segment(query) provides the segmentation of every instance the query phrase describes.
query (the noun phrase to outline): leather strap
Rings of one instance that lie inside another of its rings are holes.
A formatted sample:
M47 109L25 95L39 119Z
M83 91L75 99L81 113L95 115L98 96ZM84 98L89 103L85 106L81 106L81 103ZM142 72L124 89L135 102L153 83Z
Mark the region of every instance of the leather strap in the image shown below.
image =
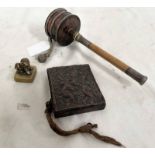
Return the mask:
M107 143L109 143L117 146L124 147L122 144L113 138L107 136L101 135L93 130L91 129L96 128L97 128L97 124L88 123L85 125L79 127L75 129L68 131L66 131L62 129L55 123L53 118L52 117L52 110L51 106L49 102L46 102L46 108L45 112L47 120L49 124L49 125L53 131L54 131L59 135L64 136L68 136L73 135L79 133L87 133L92 135L96 138Z

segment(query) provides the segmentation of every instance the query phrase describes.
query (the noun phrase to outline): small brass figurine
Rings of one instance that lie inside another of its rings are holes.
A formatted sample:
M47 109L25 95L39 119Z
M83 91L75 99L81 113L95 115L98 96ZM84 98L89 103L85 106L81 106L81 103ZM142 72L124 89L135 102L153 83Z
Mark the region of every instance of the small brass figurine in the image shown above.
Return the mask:
M37 70L35 66L31 66L30 63L29 59L27 58L22 58L20 62L21 63L16 63L15 66L16 72L14 78L15 81L17 82L32 83L35 77L36 73Z

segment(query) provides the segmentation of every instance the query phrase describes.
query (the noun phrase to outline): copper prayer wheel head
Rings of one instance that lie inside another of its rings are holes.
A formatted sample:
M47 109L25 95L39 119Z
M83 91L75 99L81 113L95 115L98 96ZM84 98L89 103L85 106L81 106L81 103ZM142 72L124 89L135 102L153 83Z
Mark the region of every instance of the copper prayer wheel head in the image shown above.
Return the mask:
M51 12L47 18L45 25L45 30L51 41L52 41L52 39L59 43L60 45L65 46L66 46L73 42L74 40L82 44L98 55L103 58L129 76L135 80L140 84L142 85L146 82L147 78L147 77L143 75L125 63L101 48L88 40L82 36L79 32L81 23L79 17L73 14L62 8L59 8Z
M75 15L72 14L66 10L62 8L59 8L51 12L46 21L45 26L45 30L47 34L50 38L50 39L54 39L56 41L61 45L64 46L68 45L73 42L74 39L72 34L70 33L73 32L79 32L81 23L79 17Z

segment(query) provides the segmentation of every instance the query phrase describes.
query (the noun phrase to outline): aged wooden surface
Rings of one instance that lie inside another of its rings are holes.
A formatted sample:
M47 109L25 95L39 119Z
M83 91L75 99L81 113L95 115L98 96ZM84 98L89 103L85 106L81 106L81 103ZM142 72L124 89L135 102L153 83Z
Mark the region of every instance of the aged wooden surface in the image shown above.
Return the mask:
M50 68L47 71L49 81L49 85L51 93L51 97L50 101L55 117L63 117L71 115L76 114L98 110L104 109L105 107L105 100L95 80L89 65L85 64L87 65L79 65L65 66Z

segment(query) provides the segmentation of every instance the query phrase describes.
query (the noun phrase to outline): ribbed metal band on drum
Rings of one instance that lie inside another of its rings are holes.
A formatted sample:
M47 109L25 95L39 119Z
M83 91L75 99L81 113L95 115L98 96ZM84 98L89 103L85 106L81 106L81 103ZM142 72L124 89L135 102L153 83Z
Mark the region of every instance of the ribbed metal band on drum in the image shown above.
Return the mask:
M63 11L67 11L66 10L62 8L57 8L59 9L56 9L49 14L46 20L45 25L45 30L46 34L50 37L51 34L50 33L49 29L47 29L51 27L51 23L56 20L53 19L53 18ZM53 24L52 23L52 25L53 25Z
M65 9L59 8L50 13L50 14L47 18L46 22L45 23L45 30L47 35L48 35L50 39L54 39L56 41L61 45L65 46L70 44L74 40L73 35L74 34L68 33L70 29L73 32L79 32L81 24L79 17L70 13L71 12L67 12Z

